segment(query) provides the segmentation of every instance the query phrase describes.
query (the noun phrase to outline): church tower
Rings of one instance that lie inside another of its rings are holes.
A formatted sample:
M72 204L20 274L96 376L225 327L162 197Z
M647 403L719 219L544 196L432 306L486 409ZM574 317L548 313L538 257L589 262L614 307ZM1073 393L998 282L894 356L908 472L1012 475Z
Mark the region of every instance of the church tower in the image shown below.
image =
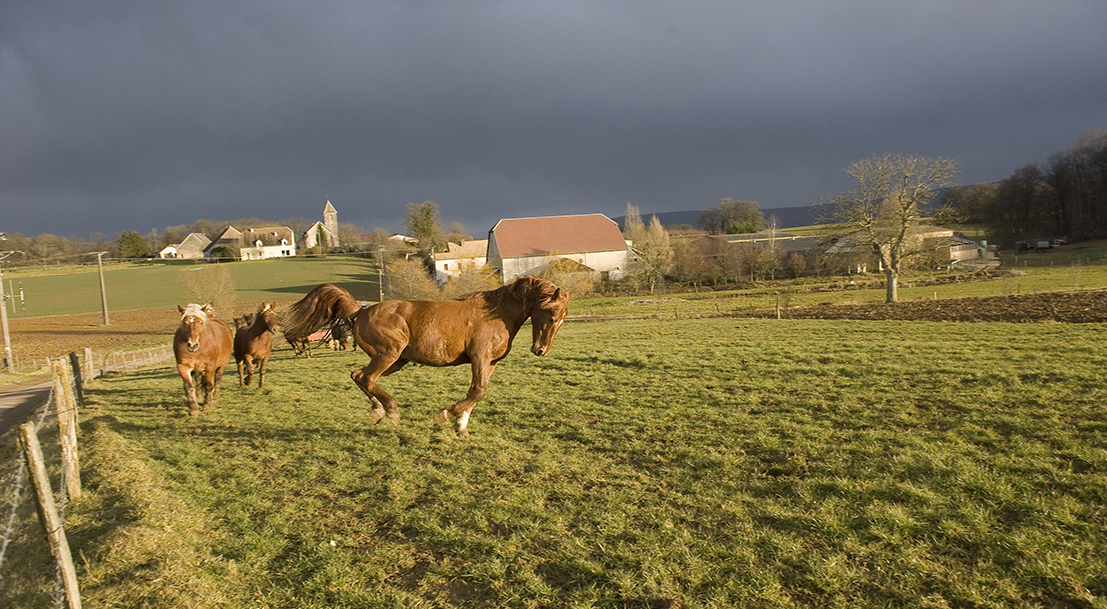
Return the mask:
M328 197L323 213L324 225L329 234L330 246L338 246L338 237L339 231L337 219L337 212L331 203Z

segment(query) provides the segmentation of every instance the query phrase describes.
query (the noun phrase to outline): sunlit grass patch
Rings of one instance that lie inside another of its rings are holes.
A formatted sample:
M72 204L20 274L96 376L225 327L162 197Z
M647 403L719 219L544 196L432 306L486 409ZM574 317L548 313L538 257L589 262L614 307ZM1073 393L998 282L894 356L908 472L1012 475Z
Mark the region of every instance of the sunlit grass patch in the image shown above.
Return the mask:
M242 388L228 375L220 405L199 419L186 416L179 379L169 365L93 383L93 403L83 414L90 450L101 456L86 474L96 481L90 499L75 506L74 535L87 548L101 548L127 531L185 517L189 525L172 525L183 545L138 571L124 555L99 550L84 574L90 604L123 603L141 581L182 582L181 556L201 587L232 605L277 607L394 606L518 607L951 606L1055 605L1096 606L1106 594L1107 450L1101 326L697 319L566 324L548 357L536 358L519 348L495 370L488 396L473 412L468 441L431 422L436 412L465 394L468 369L409 367L380 381L401 402L400 426L370 424L368 399L349 381L349 371L367 363L362 353L324 352L309 360L278 352L265 390ZM145 484L102 459L121 445L157 479L169 515L136 495L114 490ZM202 602L178 590L166 606ZM110 503L127 518L100 512Z

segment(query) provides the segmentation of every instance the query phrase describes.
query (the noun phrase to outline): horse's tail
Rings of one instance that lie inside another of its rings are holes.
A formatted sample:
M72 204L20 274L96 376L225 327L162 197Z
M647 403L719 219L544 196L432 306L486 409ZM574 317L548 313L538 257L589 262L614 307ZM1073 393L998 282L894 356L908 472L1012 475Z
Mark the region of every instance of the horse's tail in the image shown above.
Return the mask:
M333 284L320 284L299 301L292 305L286 313L283 325L285 335L291 339L304 339L324 327L339 321L351 319L360 311L360 305L346 289Z

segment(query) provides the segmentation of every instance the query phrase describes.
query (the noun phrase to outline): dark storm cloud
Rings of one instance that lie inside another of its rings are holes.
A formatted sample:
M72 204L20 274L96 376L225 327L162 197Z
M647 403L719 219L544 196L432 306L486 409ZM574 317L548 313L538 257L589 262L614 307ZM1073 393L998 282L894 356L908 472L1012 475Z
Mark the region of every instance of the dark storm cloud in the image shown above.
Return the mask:
M629 201L646 212L709 208L722 196L758 200L764 208L801 205L846 186L840 171L856 159L887 150L953 158L963 167L963 182L1003 179L1017 168L1071 146L1092 128L1107 127L1107 76L1102 69L1107 8L1102 2L685 2L288 2L88 3L33 1L0 4L0 231L86 236L94 231L146 230L208 219L317 217L328 194L345 222L399 231L407 201L435 200L446 222L461 221L477 237L501 217L587 212L621 215Z

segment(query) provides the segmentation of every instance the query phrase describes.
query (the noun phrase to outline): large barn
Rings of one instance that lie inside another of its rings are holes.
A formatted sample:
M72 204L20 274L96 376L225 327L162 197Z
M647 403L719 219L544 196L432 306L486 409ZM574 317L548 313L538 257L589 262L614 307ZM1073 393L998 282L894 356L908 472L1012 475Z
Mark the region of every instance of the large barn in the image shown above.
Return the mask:
M604 274L613 279L618 279L625 271L630 260L627 244L617 224L603 214L578 215L509 219L502 219L489 231L487 263L500 271L502 284L506 285L523 275L538 275L560 260L571 260L588 268L597 280Z

